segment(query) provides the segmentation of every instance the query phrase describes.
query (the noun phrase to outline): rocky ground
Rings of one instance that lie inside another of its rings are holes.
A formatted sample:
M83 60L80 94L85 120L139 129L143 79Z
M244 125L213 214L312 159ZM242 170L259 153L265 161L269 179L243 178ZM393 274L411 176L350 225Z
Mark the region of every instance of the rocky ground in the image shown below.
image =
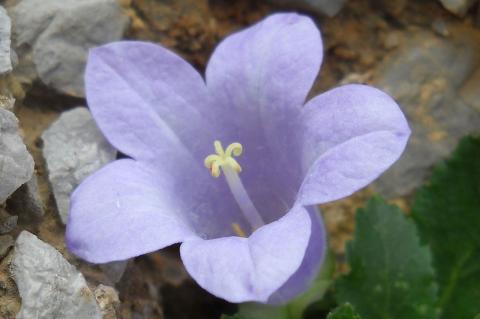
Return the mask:
M294 8L315 18L323 34L325 57L321 73L312 90L312 96L339 84L354 82L367 83L382 88L395 97L407 115L413 131L407 150L401 160L370 187L346 199L322 206L330 240L330 245L339 262L338 271L343 271L344 244L352 235L354 211L372 194L377 192L408 210L410 194L429 174L433 163L449 154L461 136L478 131L480 121L480 5L468 0L399 0L301 1L273 0L269 2L241 0L134 0L9 0L0 2L5 9L0 8L0 200L0 286L0 318L218 318L220 313L234 310L235 306L217 299L202 290L188 277L179 259L178 247L173 247L123 263L95 266L78 260L66 250L63 242L69 194L82 179L116 157L116 153L99 134L85 106L82 74L87 48L123 38L159 42L177 52L202 72L215 45L227 34L255 22L269 13Z

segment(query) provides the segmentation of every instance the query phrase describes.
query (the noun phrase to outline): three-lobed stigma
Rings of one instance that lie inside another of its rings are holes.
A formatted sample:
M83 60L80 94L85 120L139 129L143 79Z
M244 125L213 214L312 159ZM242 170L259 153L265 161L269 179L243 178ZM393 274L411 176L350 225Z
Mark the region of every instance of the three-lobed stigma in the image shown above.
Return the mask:
M241 167L238 163L234 158L239 156L242 154L243 148L241 144L237 142L229 144L225 150L224 150L220 141L216 140L214 143L215 154L208 155L204 160L204 164L207 169L209 169L210 173L213 177L219 177L221 172L221 168L229 168L233 169L237 173L241 172Z

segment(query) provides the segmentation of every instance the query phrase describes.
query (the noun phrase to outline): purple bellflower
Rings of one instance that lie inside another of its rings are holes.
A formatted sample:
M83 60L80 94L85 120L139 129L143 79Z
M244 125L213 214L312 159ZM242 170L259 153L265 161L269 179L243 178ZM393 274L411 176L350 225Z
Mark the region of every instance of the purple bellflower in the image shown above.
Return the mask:
M86 92L89 107L98 126L112 145L129 157L109 164L86 179L73 193L65 240L70 251L87 261L101 263L127 259L180 242L181 257L188 272L201 286L213 294L232 302L256 301L266 303L285 302L303 291L317 274L326 249L325 230L315 205L342 198L367 185L397 160L404 149L410 133L405 117L395 102L383 92L365 85L347 85L335 88L304 103L319 70L322 59L322 43L319 31L310 18L296 14L275 14L248 28L229 36L219 44L208 63L205 80L184 60L161 46L143 42L127 41L112 43L90 50L86 71Z

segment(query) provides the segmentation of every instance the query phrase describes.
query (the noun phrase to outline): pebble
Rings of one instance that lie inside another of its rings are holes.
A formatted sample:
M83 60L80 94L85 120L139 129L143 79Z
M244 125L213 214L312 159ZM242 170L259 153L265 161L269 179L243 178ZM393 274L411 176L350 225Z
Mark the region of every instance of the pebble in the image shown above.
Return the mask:
M0 195L0 203L2 203L17 189L23 184L30 180L32 176L34 168L34 162L23 141L18 132L18 121L13 113L4 109L0 108Z
M10 48L11 44L11 21L5 9L0 5L0 74L3 74L12 71L11 50Z
M45 159L49 180L52 188L59 214L63 223L67 223L69 204L69 198L71 193L78 184L85 178L109 162L113 161L116 157L116 152L105 139L98 129L87 108L83 107L78 107L62 113L60 117L42 134L43 145L43 155Z
M391 57L386 59L375 72L373 84L391 94L401 107L406 115L412 131L406 150L402 156L374 185L376 190L388 199L409 194L424 181L433 165L450 154L456 146L460 138L470 133L478 131L480 124L480 113L473 105L480 103L478 91L480 84L480 77L469 84L472 89L463 100L459 96L471 75L472 70L480 63L480 33L471 28L451 27L451 37L445 38L439 37L430 32L421 32L406 40Z
M14 249L14 255L10 266L22 300L22 305L16 319L49 318L76 319L102 319L101 312L96 302L94 295L87 285L83 276L75 267L68 263L58 251L29 232L23 231L17 238Z
M10 12L13 21L16 38L15 48L31 47L33 51L27 50L17 50L21 59L31 60L22 64L33 63L40 78L46 85L50 86L63 93L80 97L84 96L83 73L87 56L88 49L109 42L120 40L128 24L128 17L124 14L116 0L21 0Z

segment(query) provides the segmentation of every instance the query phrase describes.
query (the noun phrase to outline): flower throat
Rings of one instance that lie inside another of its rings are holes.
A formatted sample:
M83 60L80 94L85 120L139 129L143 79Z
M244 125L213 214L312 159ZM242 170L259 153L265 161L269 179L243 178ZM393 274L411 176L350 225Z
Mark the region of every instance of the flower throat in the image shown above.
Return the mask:
M242 169L234 157L238 157L242 154L243 148L240 143L232 143L224 150L220 141L216 140L214 143L215 154L212 154L206 157L204 161L205 166L213 177L218 178L223 170L224 175L229 188L241 210L246 219L249 223L252 229L252 231L264 225L264 221L251 200L239 176ZM240 227L238 223L233 223L232 228L235 234L242 237L246 237L245 233Z

